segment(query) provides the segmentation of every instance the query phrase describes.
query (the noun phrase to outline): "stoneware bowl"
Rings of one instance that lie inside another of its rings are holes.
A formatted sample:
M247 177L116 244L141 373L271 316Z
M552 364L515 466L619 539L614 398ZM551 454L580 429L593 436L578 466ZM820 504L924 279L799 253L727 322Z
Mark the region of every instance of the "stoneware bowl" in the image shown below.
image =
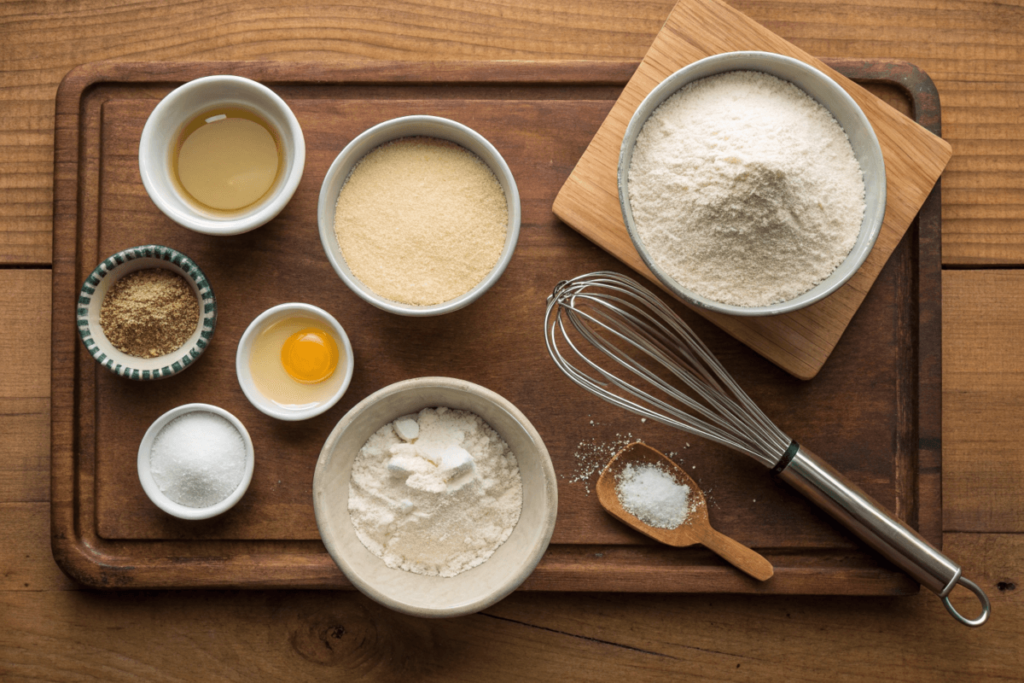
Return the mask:
M734 52L711 56L684 67L661 82L643 101L632 117L623 139L618 166L618 185L621 210L630 237L644 263L671 292L694 306L736 316L763 316L787 313L806 307L830 295L844 285L862 265L873 247L881 228L886 206L886 182L884 161L879 143L870 123L858 105L843 88L822 72L796 59L767 52ZM628 174L637 137L649 117L664 101L691 82L721 73L741 70L764 72L794 84L827 109L847 134L864 176L866 208L859 235L850 253L831 275L811 289L791 300L766 306L746 307L720 303L684 288L654 262L637 232L629 201Z
M268 416L285 421L300 421L320 415L334 406L347 391L354 372L354 359L352 346L344 329L334 317L319 307L303 303L284 303L266 310L250 323L239 342L236 353L236 374L243 392L253 406ZM327 328L333 331L340 352L344 354L344 364L334 371L343 373L343 379L339 388L329 399L302 409L286 408L270 400L255 386L250 369L250 358L253 342L260 333L272 324L292 316L301 316L318 320Z
M325 546L346 577L362 592L391 609L417 616L452 617L480 611L506 597L529 576L546 550L556 521L557 489L554 469L542 439L526 417L506 399L478 385L452 378L428 377L398 382L382 389L360 402L341 420L329 436L319 456L313 482L313 499L318 527ZM505 543L483 564L450 578L425 576L386 566L384 561L365 548L356 535L348 513L349 478L355 456L375 430L399 417L438 405L476 413L506 441L516 455L523 483L523 509L517 525Z
M139 146L139 164L142 181L152 201L167 217L186 228L205 234L223 236L245 233L263 225L278 215L293 196L304 170L305 148L303 133L297 119L286 103L270 89L255 81L237 76L215 75L190 81L171 92L155 107L144 127ZM268 197L241 212L221 215L212 211L204 211L183 198L172 180L171 155L175 153L179 131L197 115L212 108L224 105L247 109L258 114L277 131L284 158L284 168Z
M212 340L217 320L217 305L213 292L202 270L187 256L171 248L157 245L144 245L119 252L109 257L99 264L83 283L76 307L78 332L89 353L104 367L120 376L135 380L163 379L182 371L198 359ZM122 277L136 271L160 267L182 276L192 288L199 304L199 321L195 330L182 347L169 354L153 358L141 358L129 355L115 348L105 335L99 322L103 300L111 286Z
M521 221L521 206L517 186L510 169L496 148L480 134L465 125L443 118L431 116L409 116L386 121L370 128L351 141L339 154L327 172L320 191L318 206L318 223L321 242L328 259L335 271L350 289L363 300L387 312L408 316L434 316L458 310L474 302L500 278L511 259L517 243ZM475 154L491 169L504 191L508 209L508 223L505 242L497 263L483 280L465 294L445 302L427 307L400 303L378 296L354 276L346 263L334 231L335 210L341 190L353 168L366 154L381 145L396 139L423 136L443 139L457 144Z
M186 520L198 520L207 519L223 513L233 507L243 496L251 483L254 467L254 448L250 437L244 425L232 414L216 406L199 403L193 403L177 407L160 416L148 429L140 444L137 461L137 466L140 482L146 494L155 505L168 514ZM166 496L159 488L153 478L150 467L150 455L155 438L164 427L176 418L191 412L208 412L222 417L232 424L240 433L245 447L246 467L241 481L238 486L227 498L216 504L205 508L194 508L177 503Z

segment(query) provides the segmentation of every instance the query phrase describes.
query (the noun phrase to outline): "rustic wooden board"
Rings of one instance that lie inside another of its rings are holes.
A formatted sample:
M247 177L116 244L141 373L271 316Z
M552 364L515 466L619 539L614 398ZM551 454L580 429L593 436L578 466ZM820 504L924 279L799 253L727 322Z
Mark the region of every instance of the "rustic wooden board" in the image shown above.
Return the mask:
M591 270L621 267L613 258L562 224L549 212L552 200L635 69L635 64L365 64L349 67L250 63L102 64L77 69L66 78L57 97L53 305L52 533L55 558L68 574L91 585L118 587L346 587L346 583L318 540L311 504L312 471L320 447L334 423L359 399L392 381L428 374L446 374L482 383L517 403L544 436L560 478L559 521L550 550L524 589L579 590L886 594L913 592L917 587L751 461L701 443L655 424L646 424L591 397L562 377L546 355L541 330L544 299L559 279ZM475 305L443 318L415 320L387 315L361 302L335 277L322 253L314 220L320 178L343 145L372 123L410 112L450 116L479 130L502 152L516 176L523 200L523 229L516 254L501 281ZM799 382L681 306L682 313L775 420L937 544L941 543L938 193L936 189L916 231L902 241L829 364L814 382ZM219 239L195 234L170 223L148 200L138 176L136 149L145 117L160 98L180 82L211 73L233 73L258 79L277 90L295 111L307 139L307 166L297 194L278 219L249 235ZM78 286L98 260L119 249L150 242L169 244L196 259L208 276L220 303L217 336L201 361L180 376L148 385L112 376L92 361L76 337L72 313ZM611 520L581 485L571 483L579 444L630 433L665 451L679 450L701 485L712 493L711 518L717 529L764 553L776 566L776 576L764 585L742 576L708 552L657 547ZM260 414L246 402L233 375L233 352L243 329L260 311L286 300L308 301L335 313L351 336L357 364L349 394L325 416L297 425L277 422ZM257 465L250 491L235 509L218 519L196 524L168 518L147 502L135 475L135 453L144 430L161 412L186 401L205 401L226 407L246 423L256 446ZM902 91L911 109L937 126L937 107L914 96L915 72L902 65L901 78L872 76L886 67L878 62L836 62L835 67Z
M933 133L899 113L864 88L719 0L682 0L675 7L645 57L556 198L553 207L555 213L575 229L656 284L662 286L642 262L629 237L622 217L617 186L617 167L621 143L631 117L643 100L661 81L684 66L711 55L732 51L759 50L791 56L824 71L848 91L870 120L881 145L886 167L887 203L882 229L869 258L845 286L823 301L790 314L752 318L723 315L698 308L694 310L793 375L806 380L818 375L885 263L905 233L951 157L952 147Z

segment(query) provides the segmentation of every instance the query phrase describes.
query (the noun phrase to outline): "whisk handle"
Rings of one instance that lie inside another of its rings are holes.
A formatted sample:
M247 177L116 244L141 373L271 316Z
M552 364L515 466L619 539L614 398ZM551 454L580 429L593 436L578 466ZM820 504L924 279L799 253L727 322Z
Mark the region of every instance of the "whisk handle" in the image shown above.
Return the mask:
M990 604L985 594L979 587L963 577L961 568L931 545L915 531L895 518L868 495L813 453L800 445L787 463L777 475L796 489L924 586L938 595L952 616L965 625L978 627L986 621L990 613ZM967 619L955 611L947 596L958 583L962 583L976 594L982 605L982 615L975 619Z

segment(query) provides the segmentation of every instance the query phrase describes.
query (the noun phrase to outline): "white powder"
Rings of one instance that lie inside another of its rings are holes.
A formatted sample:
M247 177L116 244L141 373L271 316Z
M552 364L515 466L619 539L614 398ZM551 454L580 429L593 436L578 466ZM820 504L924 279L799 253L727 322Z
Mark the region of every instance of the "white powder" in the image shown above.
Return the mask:
M639 235L655 263L686 289L719 302L742 306L761 306L793 299L829 276L850 252L858 236L865 211L863 175L846 134L828 111L792 84L762 72L729 72L696 81L669 98L651 115L638 137L629 171L629 200Z
M671 473L660 466L651 464L636 465L628 462L616 478L616 492L620 502L625 510L652 527L667 529L675 529L685 522L690 512L690 489L688 485L678 483Z
M350 481L349 512L357 535L365 546L390 566L423 575L450 577L482 564L508 539L519 519L522 507L522 482L516 458L505 441L476 414L440 407L400 418L375 432L355 457Z
M246 468L245 445L241 435L235 427L221 416L208 412L200 411L185 414L169 422L156 436L150 454L150 467L152 476L159 489L174 502L188 507L205 508L220 502L228 497L241 483Z

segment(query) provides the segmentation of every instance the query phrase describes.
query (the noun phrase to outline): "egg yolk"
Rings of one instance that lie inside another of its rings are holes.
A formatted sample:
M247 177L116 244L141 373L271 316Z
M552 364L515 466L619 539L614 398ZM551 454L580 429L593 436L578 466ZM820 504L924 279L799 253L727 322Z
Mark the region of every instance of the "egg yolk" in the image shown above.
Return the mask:
M322 382L331 376L337 367L339 356L337 344L331 336L323 331L315 328L306 328L291 335L282 346L281 361L287 374L300 383L311 384Z

